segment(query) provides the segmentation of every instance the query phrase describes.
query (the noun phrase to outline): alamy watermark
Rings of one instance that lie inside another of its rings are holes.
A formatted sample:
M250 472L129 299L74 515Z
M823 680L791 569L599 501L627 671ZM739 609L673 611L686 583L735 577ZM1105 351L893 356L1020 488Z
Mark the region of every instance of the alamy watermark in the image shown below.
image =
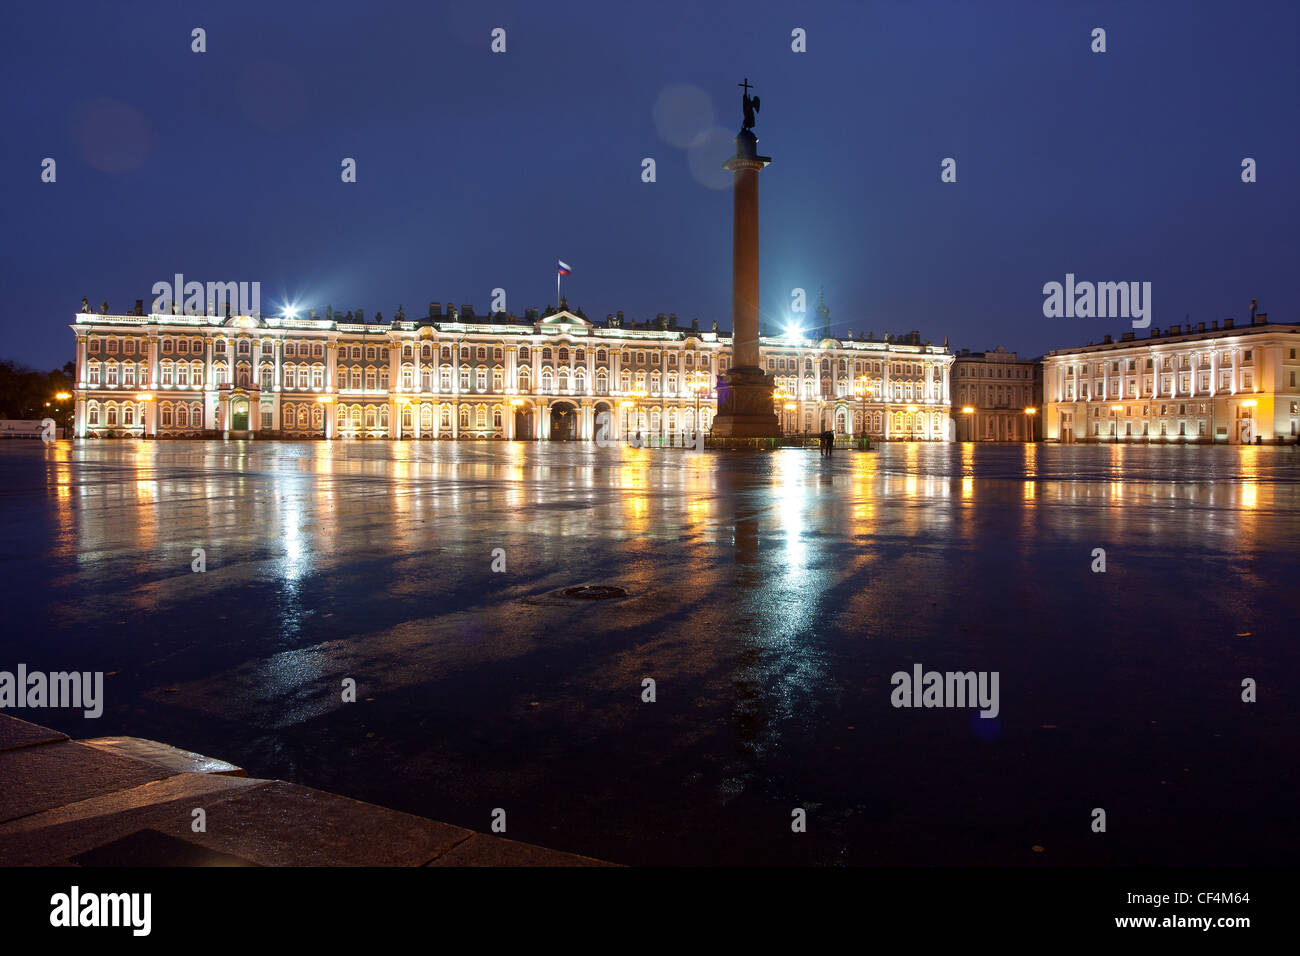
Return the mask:
M996 718L1000 710L999 697L999 672L978 671L952 672L923 671L922 665L917 663L910 674L904 671L895 672L891 677L892 686L891 703L894 708L927 708L938 707L951 708L980 707L980 718Z
M1076 282L1074 273L1067 273L1064 284L1054 281L1046 283L1042 289L1044 297L1043 316L1050 318L1129 318L1133 328L1147 328L1151 323L1152 282Z
M28 671L26 665L19 663L15 672L0 671L0 708L82 708L86 718L99 718L103 711L103 672L56 672Z
M185 281L183 274L174 274L174 281L161 281L154 284L151 289L154 299L150 309L153 314L176 314L176 305L180 302L180 312L187 315L222 316L233 310L234 314L260 317L260 282L211 282Z

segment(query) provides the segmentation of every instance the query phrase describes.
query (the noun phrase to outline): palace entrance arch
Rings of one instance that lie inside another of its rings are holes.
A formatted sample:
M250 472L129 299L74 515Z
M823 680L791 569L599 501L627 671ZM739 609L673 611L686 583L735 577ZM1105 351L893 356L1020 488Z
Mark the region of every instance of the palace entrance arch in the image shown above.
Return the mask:
M579 417L577 407L571 403L565 402L555 402L550 407L550 441L573 441L579 439Z

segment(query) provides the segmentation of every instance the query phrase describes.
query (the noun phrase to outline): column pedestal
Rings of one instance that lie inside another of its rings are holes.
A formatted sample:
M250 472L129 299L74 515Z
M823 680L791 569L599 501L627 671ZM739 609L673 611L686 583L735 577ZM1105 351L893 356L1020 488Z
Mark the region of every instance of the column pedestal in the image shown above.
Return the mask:
M725 382L718 400L718 410L711 427L711 436L721 438L771 438L780 436L780 425L774 410L774 379L761 368L732 368L725 374Z

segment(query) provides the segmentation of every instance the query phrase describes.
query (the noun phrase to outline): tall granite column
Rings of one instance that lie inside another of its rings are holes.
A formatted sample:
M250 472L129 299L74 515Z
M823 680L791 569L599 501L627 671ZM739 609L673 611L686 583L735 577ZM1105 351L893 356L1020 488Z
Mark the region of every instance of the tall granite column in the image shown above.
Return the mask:
M759 217L758 175L772 160L756 153L757 138L748 127L735 137L736 153L723 166L733 172L733 279L732 360L712 427L712 436L722 438L767 438L780 436L780 426L773 407L774 380L762 369L759 348Z

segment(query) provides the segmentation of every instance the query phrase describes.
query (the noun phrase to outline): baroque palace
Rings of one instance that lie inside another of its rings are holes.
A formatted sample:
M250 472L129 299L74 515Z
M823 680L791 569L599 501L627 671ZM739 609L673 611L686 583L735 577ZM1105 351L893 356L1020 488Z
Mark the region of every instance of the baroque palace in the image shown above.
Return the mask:
M472 308L431 303L426 317L409 321L400 310L392 322L347 321L336 315L319 318L145 314L140 301L133 314L93 313L85 304L72 325L76 338L75 432L78 437L173 437L217 434L234 437L551 440L631 439L676 441L710 427L730 351L730 335L679 325L675 314L637 323L617 312L598 325L562 300L558 309L476 316ZM786 433L823 431L904 440L953 441L949 372L953 359L947 347L922 342L919 335L833 338L824 302L819 308L823 335L814 341L803 333L759 340L764 366L776 379L776 410Z

